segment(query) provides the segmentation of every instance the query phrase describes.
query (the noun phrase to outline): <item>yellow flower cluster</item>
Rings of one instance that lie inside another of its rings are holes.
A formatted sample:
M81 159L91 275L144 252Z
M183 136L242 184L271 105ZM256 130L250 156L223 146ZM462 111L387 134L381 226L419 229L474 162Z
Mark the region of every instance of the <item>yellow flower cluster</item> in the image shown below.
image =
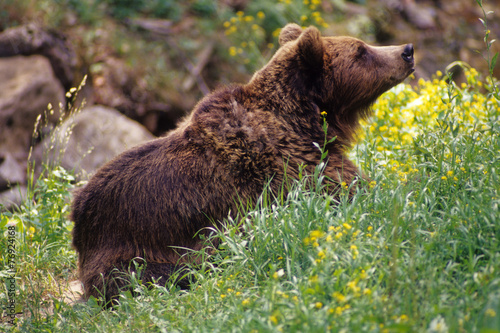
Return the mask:
M310 14L310 16L304 15L301 16L300 19L302 25L312 24L321 27L325 28L329 27L328 23L326 23L326 22L321 15L321 13L317 11L315 11Z
M252 70L257 69L257 66L261 66L263 59L269 58L271 52L275 47L281 28L273 25L277 17L284 22L295 22L304 27L312 25L322 28L329 26L322 15L321 8L322 0L275 0L275 6L269 6L265 13L262 9L256 13L248 14L242 11L238 11L233 17L223 23L225 33L232 45L228 50L231 57L237 57ZM272 17L271 22L266 22L266 17Z
M218 294L221 300L228 299L241 299L244 294L240 291L236 291L235 288L238 288L238 282L239 280L237 276L231 274L230 276L224 279L217 280L214 287ZM242 306L248 306L251 302L251 298L246 298L241 301Z
M264 20L265 16L264 12L260 11L257 13L255 17L250 15L245 15L245 13L239 10L234 17L229 20L224 22L223 25L225 29L225 34L230 35L234 34L238 32L249 32L244 28L249 28L255 31L263 29L259 24Z
M321 230L313 230L309 234L303 241L305 245L310 246L315 250L316 256L314 257L315 269L314 273L310 276L307 282L308 286L308 294L312 296L317 294L323 297L324 293L321 286L325 283L323 275L327 266L340 260L345 261L354 261L361 255L360 244L366 244L368 239L373 245L374 235L377 235L372 226L366 227L366 232L357 227L356 221L348 220L331 225L326 232ZM318 301L313 298L310 304L316 308L321 309L334 316L338 316L342 315L351 308L351 303L361 299L372 299L373 290L367 285L370 277L370 273L359 267L354 273L349 275L350 280L345 280L341 285L340 289L336 289L331 295L332 302L326 305ZM321 307L317 304L321 303Z
M263 55L260 49L265 42L267 34L265 30L262 26L264 20L266 16L264 12L260 11L254 16L252 15L247 15L242 11L238 11L235 16L229 20L224 22L223 26L225 30L225 34L229 37L233 45L229 49L229 55L232 57L241 57L244 64L248 64L252 62L257 62ZM267 46L270 49L274 47L273 43L268 43Z
M276 2L281 3L287 5L298 5L298 3L302 2L303 6L304 5L311 10L316 10L319 5L321 5L322 0L303 0L299 1L287 0L279 0Z
M309 237L307 237L303 240L305 245L307 245L311 244L315 247L319 246L318 240L321 238L323 238L325 234L323 231L317 230L313 230L315 231L311 231Z
M334 314L338 316L342 315L346 310L350 309L350 305L348 304L347 304L343 306L338 306L334 308L336 309L330 308L328 312L331 314Z
M443 121L453 121L455 125L454 130L461 131L477 137L478 130L485 131L491 130L486 121L489 111L500 112L500 102L493 97L489 98L480 91L482 84L477 71L472 68L465 71L466 81L459 86L455 85L450 95L450 87L439 70L431 81L420 79L415 87L402 84L392 89L380 97L373 107L374 116L369 122L362 124L363 129L358 136L359 141L358 148L365 150L375 147L375 162L381 165L385 165L398 175L402 181L406 180L407 176L413 172L418 172L413 167L413 155L407 153L408 147L412 147L414 140L423 133L443 125ZM454 175L445 170L442 179L458 181ZM448 151L445 157L452 159L456 157Z

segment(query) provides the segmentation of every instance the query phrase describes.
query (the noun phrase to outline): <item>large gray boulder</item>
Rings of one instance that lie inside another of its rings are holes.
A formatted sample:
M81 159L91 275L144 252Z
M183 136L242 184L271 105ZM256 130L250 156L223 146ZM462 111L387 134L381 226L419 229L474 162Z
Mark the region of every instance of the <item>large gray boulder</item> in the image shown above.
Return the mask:
M82 110L74 115L70 115L54 132L53 136L47 138L37 147L35 155L38 160L46 164L60 165L67 170L73 170L79 179L85 179L106 162L125 150L154 138L155 137L140 124L123 115L114 109L102 106L91 106Z
M46 110L49 103L58 111L59 104L65 104L65 92L62 86L53 73L51 65L47 58L37 55L30 56L18 56L6 58L0 58L0 151L11 151L15 148L27 152L30 144L36 119L41 114ZM57 119L56 115L53 120Z
M46 111L49 103L53 106L55 113L48 118L49 125L56 122L59 115L59 105L65 103L65 94L62 85L54 75L51 64L47 58L38 55L30 56L17 56L5 58L0 58L0 192L19 184L25 184L27 175L27 159L37 117ZM14 189L16 195L20 192ZM9 200L0 200L1 203Z

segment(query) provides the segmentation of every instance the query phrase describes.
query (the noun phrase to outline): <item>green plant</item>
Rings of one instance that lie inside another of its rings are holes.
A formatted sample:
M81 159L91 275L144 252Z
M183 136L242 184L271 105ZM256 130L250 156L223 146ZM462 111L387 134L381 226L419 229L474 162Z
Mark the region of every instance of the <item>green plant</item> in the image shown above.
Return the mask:
M289 180L290 192L276 195L265 190L255 210L241 210L239 219L230 220L210 236L220 244L200 267L192 267L197 280L190 291L177 290L172 284L148 289L133 275L132 280L136 297L124 292L115 310L102 310L93 300L71 305L62 296L68 281L75 278L76 255L70 246L70 224L66 217L69 191L72 187L71 175L54 165L33 185L31 200L13 212L0 211L0 274L4 280L8 274L6 257L8 240L7 223L17 222L17 275L16 286L17 313L16 326L1 322L0 330L28 332L85 330L91 332L126 331L211 332L433 332L498 332L500 316L499 290L500 262L500 170L500 106L492 79L484 78L474 69L461 62L467 82L457 85L439 71L431 80L420 80L416 86L401 85L384 94L373 107L374 117L364 124L359 143L350 154L373 180L365 190L355 192L353 197L341 196L338 201L323 191L320 165L312 175L303 174L298 181ZM3 305L9 300L6 283L0 286L0 299Z
M500 89L498 85L498 81L493 77L493 71L496 65L498 57L498 52L492 55L491 52L491 47L495 40L490 40L490 34L491 32L488 26L488 16L491 12L486 13L482 4L482 0L476 0L481 9L484 18L479 18L484 28L485 33L483 41L484 41L486 49L486 56L483 56L487 62L488 66L489 80L490 89L491 93L495 96L497 100L500 99Z
M78 88L73 88L67 93L69 114L62 112L57 127L53 128L48 119L56 112L50 104L46 112L38 117L33 135L33 143L47 138L47 154L53 154L53 163L46 163L40 168L35 168L35 163L28 158L28 184L27 196L24 203L10 211L0 211L0 227L2 231L0 235L0 277L14 281L8 287L15 286L15 292L0 292L0 299L3 304L15 303L16 313L28 314L40 320L43 311L47 310L51 305L47 304L51 294L62 295L69 278L74 278L75 262L75 252L70 250L70 233L73 225L68 219L70 208L70 199L75 180L74 176L59 165L60 161L54 157L63 154L73 127L62 124L81 110L75 106L76 97L85 83L85 78ZM8 323L12 324L15 320L11 317ZM51 135L43 137L50 129ZM62 104L59 109L64 110Z
M212 237L221 244L202 266L192 268L197 280L190 291L181 291L171 285L149 289L138 283L133 284L138 297L124 293L114 311L100 310L93 300L73 306L66 304L56 290L65 288L62 278L73 278L76 257L69 245L69 231L61 214L68 204L58 196L69 187L69 180L57 172L40 184L39 196L47 210L35 205L51 222L36 228L33 237L27 230L25 246L20 246L18 297L24 313L19 316L17 328L22 331L38 331L56 329L74 331L84 327L89 331L130 330L218 332L223 331L265 332L284 331L348 331L367 332L476 331L496 328L500 311L497 295L500 260L500 229L498 208L500 204L500 174L498 168L500 146L499 103L495 98L482 93L482 80L475 70L467 68L467 83L457 87L439 72L432 81L422 80L416 88L400 86L383 95L374 106L374 119L365 126L364 140L352 152L372 180L369 190L357 191L351 199L342 195L338 201L324 192L320 170L291 183L291 190L285 195L273 195L266 190L254 210L240 212L240 218L227 221L226 226L213 231ZM25 219L27 227L33 217L24 210L20 217L2 213L2 224L17 218ZM391 131L396 126L401 132Z
M174 20L178 20L182 16L183 8L179 3L171 0L156 0L152 1L136 0L100 0L106 4L111 15L120 20L132 18L141 14L145 14L153 17L173 19Z
M322 11L321 2L316 0L278 0L270 2L256 2L249 5L246 13L242 11L238 11L235 15L227 19L222 25L225 29L225 33L232 45L229 49L229 56L235 58L236 62L244 64L247 71L252 72L264 65L276 48L277 40L280 31L282 27L291 22L295 22L304 26L314 25L320 28L329 26L322 17Z

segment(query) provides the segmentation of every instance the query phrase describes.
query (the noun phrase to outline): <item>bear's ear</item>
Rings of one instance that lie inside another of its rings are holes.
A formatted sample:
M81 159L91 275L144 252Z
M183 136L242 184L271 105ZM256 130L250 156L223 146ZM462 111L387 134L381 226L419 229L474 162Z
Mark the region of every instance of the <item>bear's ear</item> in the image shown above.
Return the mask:
M304 30L300 37L298 41L298 51L302 59L311 69L318 68L322 68L323 66L324 46L321 38L321 34L317 28L311 26Z
M281 46L288 42L296 40L301 34L302 32L302 28L298 25L294 23L290 23L292 24L288 24L281 30L279 38L279 43Z

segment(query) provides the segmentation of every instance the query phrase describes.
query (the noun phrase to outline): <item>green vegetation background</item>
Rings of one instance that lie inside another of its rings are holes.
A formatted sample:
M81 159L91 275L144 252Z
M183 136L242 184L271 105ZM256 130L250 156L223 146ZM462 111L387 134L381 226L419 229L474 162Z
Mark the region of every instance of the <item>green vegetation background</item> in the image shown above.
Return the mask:
M265 190L259 205L214 233L222 244L200 270L194 270L197 280L191 291L180 291L169 285L148 290L135 278L133 286L139 297L124 293L116 310L102 310L93 298L85 303L70 303L63 297L69 282L76 279L76 255L70 245L72 224L68 219L70 192L75 185L71 172L52 166L38 179L33 180L28 200L14 211L0 212L0 273L4 282L0 287L0 300L3 308L8 303L8 245L11 239L6 228L15 224L16 318L14 326L6 323L4 308L0 330L30 332L75 331L104 332L116 331L203 332L500 332L500 108L498 84L491 74L497 57L488 52L489 73L480 74L462 62L467 82L456 84L439 71L432 80L420 80L416 86L401 85L383 95L373 107L374 117L366 124L351 155L373 180L350 199L343 195L339 202L322 192L321 164L313 174L292 182L293 191L274 197ZM260 8L251 15L242 12L223 20L227 35L235 34L234 48L228 50L231 57L242 56L252 67L264 62L275 42L270 37L288 16L275 12L270 8ZM72 6L82 17L98 15L89 4L101 4L116 17L126 17L137 11L162 12L156 6L171 6L183 11L174 1L118 1L88 2L66 1L64 6ZM289 4L302 4L298 20L319 25L324 24L314 2L281 1L284 9ZM248 23L254 34L242 42L234 27ZM213 11L210 1L196 1L191 10ZM277 16L276 25L264 26L263 22L271 13ZM491 46L487 24L484 20L486 51ZM174 11L166 10L167 15L176 15Z

